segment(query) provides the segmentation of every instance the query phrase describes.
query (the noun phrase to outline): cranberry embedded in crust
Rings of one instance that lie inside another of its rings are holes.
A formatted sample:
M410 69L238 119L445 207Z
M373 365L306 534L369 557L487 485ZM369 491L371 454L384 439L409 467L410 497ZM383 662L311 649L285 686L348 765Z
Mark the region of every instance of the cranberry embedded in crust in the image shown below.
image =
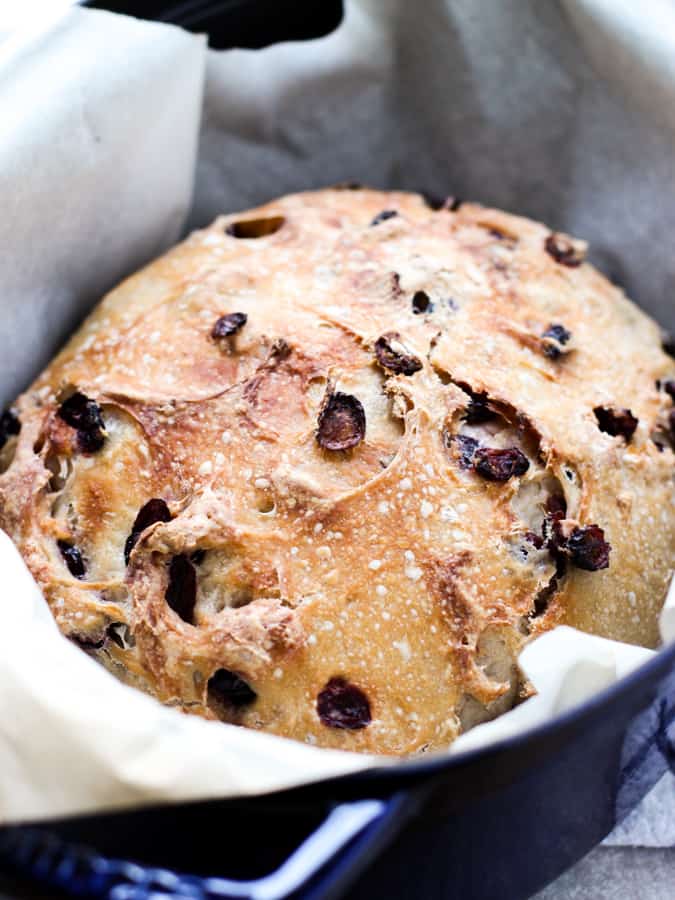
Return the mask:
M638 419L634 416L630 410L625 408L615 409L609 407L597 406L594 411L600 430L612 436L622 436L628 444L632 437L639 423Z
M417 315L421 315L427 313L433 312L433 305L427 293L419 289L413 296L411 302L412 312Z
M584 526L576 526L570 531L566 530L564 518L566 510L560 509L551 512L547 510L547 517L544 524L544 536L548 547L553 555L558 559L567 557L578 568L588 571L595 571L608 568L611 545L605 539L604 529L595 524Z
M488 402L487 394L481 393L473 395L464 415L464 420L471 425L483 424L494 419L496 415L493 410L489 407Z
M422 362L415 356L406 352L406 349L400 341L400 335L396 332L387 332L377 339L374 346L377 361L383 368L395 374L411 375L422 369Z
M196 601L197 586L196 579L196 570L186 555L182 554L173 557L169 567L169 582L165 595L165 599L168 605L181 619L189 624L194 624L194 612Z
M84 561L80 551L77 547L66 541L62 540L58 540L57 545L64 561L71 575L78 579L82 579L86 573L86 569Z
M464 469L472 469L474 458L480 444L476 439L466 435L458 434L451 438L449 444L450 448L455 450L460 467Z
M528 458L516 447L504 449L479 448L475 453L473 459L473 465L476 472L488 480L496 482L505 482L514 477L522 476L530 468Z
M604 530L595 524L583 527L576 527L566 541L564 549L569 556L573 564L579 568L589 571L595 571L608 568L611 546L605 539Z
M546 251L560 264L569 267L578 267L584 261L585 255L585 251L579 243L574 241L568 236L561 233L552 233L546 238L545 245Z
M384 210L378 214L374 217L370 223L370 227L380 224L380 223L392 218L398 216L398 212L394 210Z
M366 422L364 407L356 397L342 392L336 392L330 394L321 411L318 418L316 437L317 441L322 448L329 450L345 450L357 446L365 438Z
M157 522L169 522L171 519L171 514L165 501L160 498L151 498L139 511L133 524L132 529L125 543L124 553L125 565L129 563L130 555L142 532L151 525Z
M537 549L542 549L544 545L545 541L543 537L531 531L527 531L524 535L524 539L529 543L533 545Z
M560 324L551 324L542 334L543 343L542 348L545 355L554 360L559 358L565 351L565 345L568 343L572 336L570 331Z
M0 417L0 448L4 445L11 436L19 435L21 428L21 424L17 416L10 410L5 410Z
M462 200L452 195L437 195L429 193L422 193L422 197L426 205L431 209L435 211L457 211L462 204Z
M100 407L96 402L90 399L80 392L76 392L69 397L60 407L57 414L60 418L77 431L77 439L79 448L86 453L94 453L102 448L105 438L105 429Z
M371 712L369 700L364 692L358 687L348 682L344 678L335 677L330 679L317 697L317 713L323 724L329 727L350 730L358 730L367 726L371 721Z
M426 206L433 211L439 211L446 208L447 197L443 195L439 195L429 192L419 192Z
M281 229L285 223L284 217L280 216L270 216L264 218L244 219L230 223L224 228L226 235L239 239L256 239L268 236L273 234Z
M215 323L212 329L211 334L212 338L219 339L231 336L238 332L247 323L247 314L240 312L235 312L221 316Z

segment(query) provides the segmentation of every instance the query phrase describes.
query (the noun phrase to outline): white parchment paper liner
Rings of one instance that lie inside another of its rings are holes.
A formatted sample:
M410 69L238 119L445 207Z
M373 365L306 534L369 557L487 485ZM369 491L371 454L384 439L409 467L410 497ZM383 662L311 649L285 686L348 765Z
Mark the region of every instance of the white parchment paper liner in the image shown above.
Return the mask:
M672 301L661 294L674 260L663 244L655 250L651 235L673 232L675 215L662 187L673 173L674 106L655 116L649 97L675 101L675 11L661 2L652 27L626 3L593 1L492 6L490 16L477 15L471 3L429 1L426 16L412 15L413 4L352 0L339 32L316 42L207 56L204 41L175 29L93 11L72 11L44 35L18 35L0 47L0 99L5 137L0 144L0 303L0 394L6 402L25 386L96 298L122 276L173 242L190 207L195 164L198 181L189 221L197 224L224 210L240 208L291 190L357 177L374 185L451 190L538 217L592 239L598 259L619 271L632 293L665 322L673 321ZM180 714L119 683L58 633L43 598L10 541L0 532L0 822L31 820L146 803L262 793L385 763L380 759L326 750ZM449 753L477 747L543 722L617 680L652 656L650 651L559 628L526 647L520 663L538 690L537 696L493 722L478 727L456 741ZM675 591L660 620L665 641L675 640ZM639 186L625 179L637 155L649 174ZM616 218L630 211L630 228ZM518 53L525 33L527 58ZM606 152L618 140L621 153Z

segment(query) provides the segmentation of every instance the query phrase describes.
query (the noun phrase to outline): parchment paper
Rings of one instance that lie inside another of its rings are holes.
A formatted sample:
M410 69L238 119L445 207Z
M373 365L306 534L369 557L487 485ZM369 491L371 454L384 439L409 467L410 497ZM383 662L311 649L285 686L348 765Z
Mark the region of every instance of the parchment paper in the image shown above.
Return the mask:
M457 194L519 211L591 240L595 260L665 324L675 325L672 297L675 269L669 238L675 228L675 113L675 9L653 0L654 18L624 2L564 0L544 4L518 0L485 6L465 0L413 4L391 0L351 0L339 31L321 40L254 51L207 53L204 41L175 29L94 11L73 10L45 34L18 35L0 48L0 107L4 118L0 148L0 341L0 398L7 402L28 383L95 300L124 275L174 241L188 212L190 225L202 224L219 212L248 206L288 191L344 180ZM58 634L42 597L9 540L0 533L0 822L31 820L150 802L260 793L374 765L406 765L317 748L180 714L123 685ZM573 705L649 659L650 652L560 628L529 645L520 662L540 693L517 709L462 736L449 751L456 754L532 726ZM675 591L662 619L664 640L675 640Z

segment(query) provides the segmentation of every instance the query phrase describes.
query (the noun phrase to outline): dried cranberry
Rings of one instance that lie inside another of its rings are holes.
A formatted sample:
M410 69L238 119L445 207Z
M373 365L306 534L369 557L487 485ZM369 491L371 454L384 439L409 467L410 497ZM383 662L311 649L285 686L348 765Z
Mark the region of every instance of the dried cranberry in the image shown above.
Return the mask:
M493 482L505 482L514 477L522 476L529 468L529 461L517 447L505 449L481 448L476 451L473 461L474 470L483 477Z
M330 679L318 695L317 702L317 713L323 724L329 727L351 730L356 730L366 727L371 721L371 712L369 700L364 692L358 687L338 676Z
M200 565L203 561L206 555L206 549L200 548L192 552L190 556L191 561L196 565Z
M413 313L418 315L433 312L433 305L429 297L425 292L420 290L413 295L411 303Z
M671 409L669 413L669 417L668 417L671 440L675 445L675 409Z
M675 358L675 337L668 332L662 330L661 337L662 348L665 353L671 357Z
M370 223L370 227L375 226L385 221L398 216L398 212L394 210L384 210L378 214L374 217Z
M506 240L508 239L512 241L513 239L508 233L502 230L495 226L488 227L488 232L490 235L498 240Z
M548 337L563 345L567 344L571 337L571 333L561 324L551 324L543 334L543 337Z
M10 436L14 436L19 434L21 429L21 424L17 416L10 410L5 410L0 417L0 448L6 443Z
M542 530L546 545L551 552L557 555L565 550L566 540L562 530L562 522L565 518L564 514L558 513L545 518Z
M262 218L241 220L228 224L224 230L227 235L240 239L255 239L265 237L275 233L284 225L285 219L281 216L271 216Z
M422 196L426 205L431 209L435 211L447 210L450 211L456 211L460 206L463 201L451 195L441 195L430 193L423 193Z
M533 609L530 615L534 618L542 616L547 610L551 601L558 589L560 581L566 573L567 567L567 558L561 555L556 555L556 569L555 573L550 579L547 585L541 588L534 599Z
M249 705L258 697L246 681L233 672L224 668L216 671L208 681L208 693L211 699L224 705L239 708Z
M366 424L365 411L360 401L354 396L340 392L330 394L321 411L318 418L316 437L317 441L322 448L329 450L346 450L356 446L365 438Z
M552 324L542 333L543 343L543 351L545 355L552 359L558 359L564 351L564 348L571 338L571 333L563 326L559 324Z
M638 425L638 420L629 409L615 409L607 407L597 406L594 411L600 430L612 436L620 436L624 438L626 442L630 441Z
M565 497L561 494L553 494L547 500L545 506L545 516L542 528L542 532L544 541L549 549L555 553L561 548L565 541L561 531L560 524L567 514L567 503Z
M134 521L131 532L125 541L124 554L125 564L129 563L130 555L141 534L144 530L157 522L167 522L171 521L171 514L165 501L160 498L152 498L141 508Z
M382 367L394 373L409 376L422 369L422 362L415 356L406 352L400 341L400 335L396 332L387 332L377 339L374 346L376 358Z
M561 233L552 233L546 238L545 245L546 250L559 264L571 267L577 267L583 262L585 254L582 248L568 236Z
M487 394L483 393L473 394L464 416L465 421L469 424L474 425L483 424L494 419L495 414L488 405L488 399Z
M553 518L564 518L567 512L567 503L563 494L552 494L547 499L545 509L547 515Z
M442 195L426 192L422 192L421 196L426 206L435 211L439 211L445 208L448 198Z
M61 405L58 411L59 417L69 425L76 429L78 444L81 450L86 453L94 453L102 448L105 437L104 423L99 405L80 392L75 392Z
M289 357L293 351L292 346L283 338L276 338L273 342L268 355L267 364L271 366L277 365L281 362Z
M82 579L86 573L86 569L84 561L80 551L75 545L63 540L58 540L57 545L63 559L71 575L78 579Z
M459 434L454 436L450 439L450 443L455 445L460 466L464 469L469 469L473 467L474 458L479 446L478 440L466 435Z
M544 545L544 538L531 531L527 531L524 536L525 540L532 544L536 549L542 549Z
M391 290L393 295L397 296L403 293L400 284L400 274L396 272L391 272L390 274Z
M609 567L609 557L612 546L606 541L603 529L596 525L575 527L567 539L563 548L575 566L588 571L595 571Z
M675 380L669 380L664 382L662 386L663 390L675 401Z
M194 611L196 602L197 584L195 569L187 555L182 554L172 557L169 569L169 582L165 595L165 599L169 607L184 621L190 624L194 624Z
M212 329L211 334L212 338L219 339L231 336L240 330L247 323L247 314L240 312L236 312L224 315L217 319Z

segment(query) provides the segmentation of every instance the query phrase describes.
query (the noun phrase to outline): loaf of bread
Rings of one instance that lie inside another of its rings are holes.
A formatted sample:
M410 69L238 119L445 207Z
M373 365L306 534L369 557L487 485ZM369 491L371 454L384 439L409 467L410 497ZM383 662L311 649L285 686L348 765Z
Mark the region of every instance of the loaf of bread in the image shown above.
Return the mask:
M663 349L659 328L584 259L586 244L514 215L450 200L436 206L418 195L348 188L292 195L245 213L221 217L108 294L56 359L1 419L0 523L17 544L64 634L123 680L180 709L316 744L358 751L405 754L447 746L460 732L513 706L529 693L516 664L524 642L562 622L617 640L652 646L675 557L675 361Z

